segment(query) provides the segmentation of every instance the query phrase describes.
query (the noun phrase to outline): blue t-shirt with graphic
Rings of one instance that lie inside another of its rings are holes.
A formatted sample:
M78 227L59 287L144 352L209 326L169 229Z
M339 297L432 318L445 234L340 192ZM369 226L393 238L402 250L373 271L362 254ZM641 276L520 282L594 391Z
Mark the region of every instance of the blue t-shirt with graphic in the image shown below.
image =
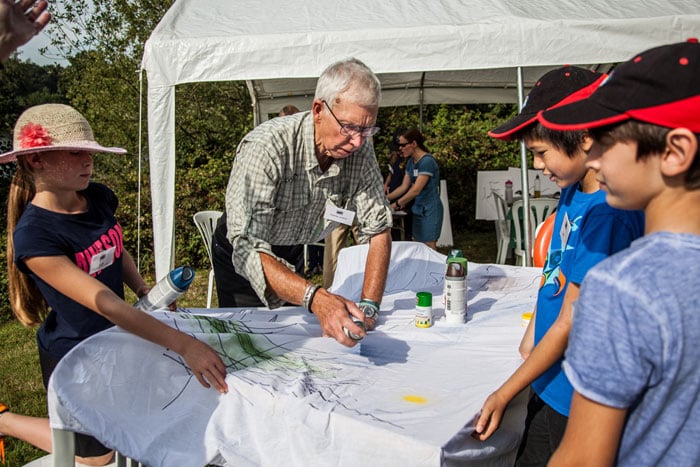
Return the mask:
M118 203L116 195L104 185L92 183L82 193L88 201L87 212L76 214L64 214L51 211L29 204L19 220L13 234L15 253L14 260L19 270L31 276L51 309L37 333L37 340L42 349L50 355L59 359L81 341L111 326L112 322L63 295L31 272L23 261L28 258L47 256L66 256L81 269L102 282L120 297L124 298L122 261L123 245L122 229L114 215ZM113 263L100 270L91 273L91 265L95 265L94 256L109 249L113 249Z
M591 267L618 251L628 247L633 240L641 236L644 230L644 217L642 211L625 211L610 207L605 201L605 192L601 190L591 193L585 193L579 190L580 185L577 183L562 190L557 209L550 246L543 273L540 289L538 294L535 325L535 345L540 341L558 317L569 282L580 284ZM561 359L532 383L532 387L542 400L555 410L563 415L568 416L573 389L562 370Z
M700 293L700 235L657 232L636 240L631 247L602 262L590 271L583 283L579 299L574 307L573 324L563 366L575 389L586 398L603 405L628 410L617 458L619 466L700 466Z

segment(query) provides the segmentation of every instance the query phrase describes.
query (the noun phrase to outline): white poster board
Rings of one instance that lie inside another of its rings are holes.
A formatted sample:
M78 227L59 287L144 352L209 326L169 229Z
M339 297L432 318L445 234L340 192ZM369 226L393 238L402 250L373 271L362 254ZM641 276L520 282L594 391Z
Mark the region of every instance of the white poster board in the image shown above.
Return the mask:
M503 170L499 171L478 171L477 178L476 219L487 220L497 220L497 215L496 208L492 193L495 192L504 197L505 183L508 180L514 181L509 171Z

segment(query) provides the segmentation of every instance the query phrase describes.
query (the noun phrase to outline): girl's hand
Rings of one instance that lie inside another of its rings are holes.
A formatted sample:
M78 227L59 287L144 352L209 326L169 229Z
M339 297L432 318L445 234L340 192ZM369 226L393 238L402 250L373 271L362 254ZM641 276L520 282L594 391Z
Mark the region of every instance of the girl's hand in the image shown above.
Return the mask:
M186 337L190 339L181 355L190 369L201 385L208 389L212 384L216 390L223 394L228 393L228 387L225 380L227 375L225 366L219 355L208 345L190 336Z

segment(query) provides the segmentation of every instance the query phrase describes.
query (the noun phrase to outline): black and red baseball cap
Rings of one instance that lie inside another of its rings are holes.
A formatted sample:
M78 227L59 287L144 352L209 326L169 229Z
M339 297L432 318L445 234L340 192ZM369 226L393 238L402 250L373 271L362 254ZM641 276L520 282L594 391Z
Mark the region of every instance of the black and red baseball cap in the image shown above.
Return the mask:
M604 74L578 67L566 65L546 73L540 78L526 98L524 105L519 114L505 123L487 133L491 136L498 139L507 140L511 139L512 135L536 121L539 112L548 109L553 108L583 99L589 96L605 78Z
M617 66L609 76L589 98L561 107L544 111L539 116L540 123L549 128L556 130L579 130L600 127L632 119L669 128L686 128L696 133L700 133L700 45L696 39L690 39L686 42L671 44L650 49Z

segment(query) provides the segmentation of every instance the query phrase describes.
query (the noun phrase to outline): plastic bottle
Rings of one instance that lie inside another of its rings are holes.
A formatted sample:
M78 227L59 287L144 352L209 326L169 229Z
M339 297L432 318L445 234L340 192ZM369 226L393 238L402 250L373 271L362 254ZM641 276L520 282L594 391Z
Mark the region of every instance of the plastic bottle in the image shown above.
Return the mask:
M538 199L541 195L541 183L540 179L539 174L535 176L534 187L534 197Z
M134 306L139 309L147 312L166 307L174 301L187 290L194 278L195 273L193 269L187 266L183 266L173 270L162 279L144 296L137 301Z
M512 181L508 180L505 183L505 200L508 205L512 205L513 201L513 185Z

